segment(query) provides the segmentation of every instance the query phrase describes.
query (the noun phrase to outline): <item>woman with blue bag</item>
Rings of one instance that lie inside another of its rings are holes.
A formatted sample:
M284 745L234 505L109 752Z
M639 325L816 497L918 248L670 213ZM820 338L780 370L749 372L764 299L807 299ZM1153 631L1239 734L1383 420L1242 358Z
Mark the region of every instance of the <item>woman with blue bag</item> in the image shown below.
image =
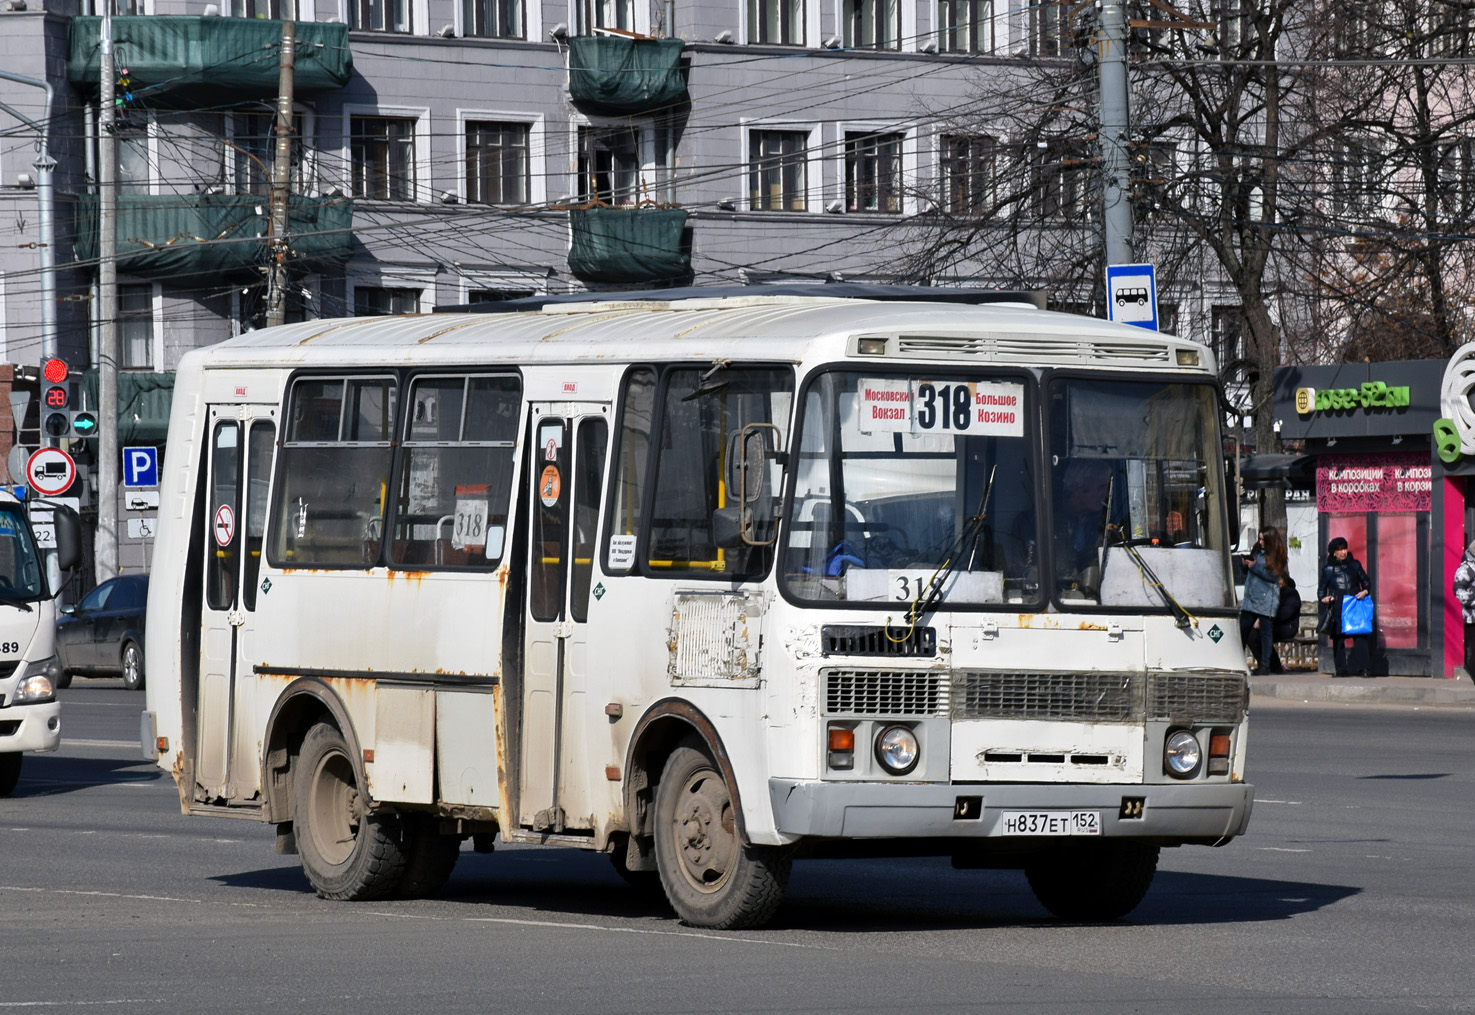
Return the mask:
M1347 635L1343 633L1343 600L1349 596L1359 601L1366 600L1370 594L1370 583L1364 567L1351 555L1346 538L1336 537L1328 542L1326 562L1322 569L1318 597L1325 612L1317 629L1331 637L1336 677L1345 677L1354 673L1365 677L1369 675L1368 633ZM1346 654L1345 641L1348 636L1352 638L1351 659Z

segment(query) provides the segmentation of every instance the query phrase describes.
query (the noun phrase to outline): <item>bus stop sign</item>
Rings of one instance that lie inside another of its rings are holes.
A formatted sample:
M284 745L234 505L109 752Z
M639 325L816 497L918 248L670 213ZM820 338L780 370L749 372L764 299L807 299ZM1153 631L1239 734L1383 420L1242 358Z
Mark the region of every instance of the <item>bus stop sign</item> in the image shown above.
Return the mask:
M1108 316L1109 321L1133 325L1154 331L1159 329L1154 265L1149 264L1132 264L1128 265L1109 265L1106 269Z

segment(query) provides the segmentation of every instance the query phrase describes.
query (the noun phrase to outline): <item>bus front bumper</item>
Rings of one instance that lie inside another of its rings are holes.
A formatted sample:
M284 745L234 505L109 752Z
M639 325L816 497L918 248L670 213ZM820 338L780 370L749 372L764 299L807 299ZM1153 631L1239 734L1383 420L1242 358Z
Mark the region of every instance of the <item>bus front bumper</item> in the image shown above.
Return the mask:
M10 707L0 708L0 753L55 751L60 745L60 703L55 701L36 704L26 704Z
M1243 783L1072 785L1016 784L844 783L769 779L769 788L777 829L784 837L865 838L1015 838L1022 846L1038 836L1009 836L1005 830L1004 815L1043 813L1062 816L1074 812L1095 812L1102 836L1158 839L1164 842L1223 842L1242 833L1247 825L1253 804L1253 786Z

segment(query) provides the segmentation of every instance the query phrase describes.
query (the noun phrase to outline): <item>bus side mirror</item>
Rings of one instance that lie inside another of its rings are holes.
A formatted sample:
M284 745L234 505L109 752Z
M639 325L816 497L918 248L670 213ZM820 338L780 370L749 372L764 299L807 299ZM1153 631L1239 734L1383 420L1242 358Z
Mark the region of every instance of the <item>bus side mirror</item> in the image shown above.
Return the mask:
M728 504L714 511L712 517L713 540L717 546L726 549L742 546L771 546L777 541L777 527L774 515L774 500L770 478L770 465L782 463L779 447L780 436L777 427L771 424L753 423L732 434L729 439L727 480Z
M82 539L79 515L69 507L57 506L54 510L54 524L59 568L64 572L74 570L82 562Z

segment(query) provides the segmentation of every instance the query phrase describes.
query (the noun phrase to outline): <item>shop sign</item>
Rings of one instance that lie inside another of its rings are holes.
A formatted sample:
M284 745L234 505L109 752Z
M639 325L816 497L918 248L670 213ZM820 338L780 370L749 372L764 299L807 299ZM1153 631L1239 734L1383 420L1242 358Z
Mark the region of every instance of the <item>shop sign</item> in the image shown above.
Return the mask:
M1410 403L1410 390L1408 386L1390 387L1382 381L1364 382L1359 388L1333 389L1297 388L1295 398L1295 407L1298 414L1307 415L1312 413L1361 408L1367 409L1408 407Z
M1317 468L1317 508L1324 513L1394 512L1429 511L1431 505L1432 469L1427 457L1418 453L1375 454L1319 457Z

